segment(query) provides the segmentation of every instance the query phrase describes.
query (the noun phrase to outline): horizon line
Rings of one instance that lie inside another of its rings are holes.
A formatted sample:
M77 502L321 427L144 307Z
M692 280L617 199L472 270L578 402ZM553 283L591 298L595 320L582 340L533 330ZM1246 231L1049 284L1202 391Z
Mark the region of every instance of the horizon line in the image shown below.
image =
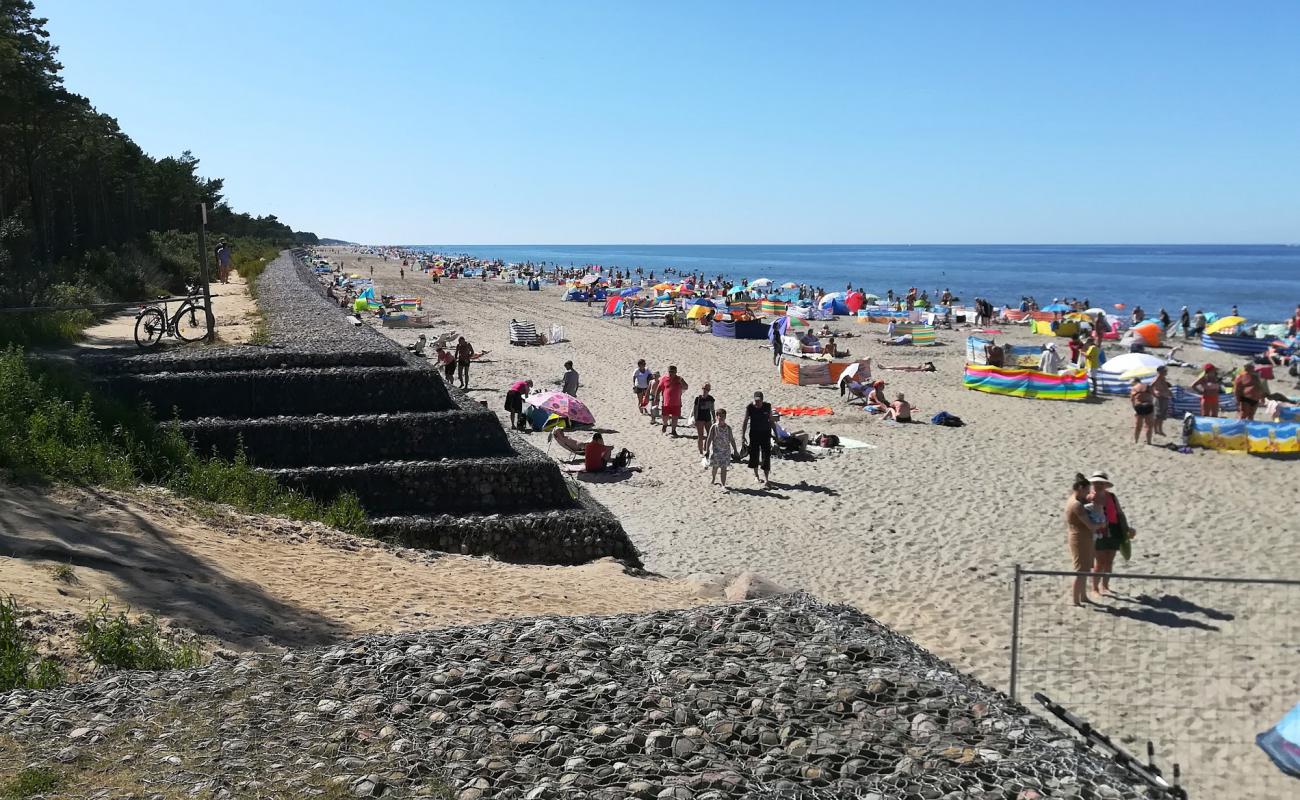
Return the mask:
M1033 242L893 243L759 242L598 242L571 242L551 243L533 242L519 243L459 242L369 245L368 246L408 247L458 246L467 247L1213 247L1300 247L1300 242L1070 242Z

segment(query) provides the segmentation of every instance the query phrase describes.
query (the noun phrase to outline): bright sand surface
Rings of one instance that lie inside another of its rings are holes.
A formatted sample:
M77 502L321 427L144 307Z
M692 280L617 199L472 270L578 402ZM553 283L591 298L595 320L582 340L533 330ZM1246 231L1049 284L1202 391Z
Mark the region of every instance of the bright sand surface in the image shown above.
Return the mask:
M229 284L212 283L210 288L216 333L219 343L239 344L248 342L253 333L255 321L258 315L256 304L248 291L246 282L236 271L232 270ZM135 346L134 331L138 308L132 307L117 312L84 331L79 346L99 349ZM161 346L182 344L178 338L165 337ZM168 315L175 314L179 302L168 303Z
M332 531L318 524L304 524L206 507L200 515L188 502L157 489L129 493L61 487L39 490L0 483L0 587L23 607L79 619L101 597L117 610L154 614L173 626L201 633L210 644L240 649L320 645L363 634L477 623L499 618L548 614L603 614L691 606L706 601L683 582L631 577L612 559L574 567L519 566L484 559L399 549ZM73 567L71 580L60 580L52 571L61 564Z
M844 403L835 388L781 384L768 345L600 318L600 304L567 303L553 286L534 293L504 282L464 279L434 283L417 271L398 281L398 262L334 251L352 271L374 267L379 292L421 295L437 322L432 329L385 331L400 341L456 330L490 356L472 367L470 394L501 414L505 387L514 380L530 377L541 390L557 388L565 360L573 360L581 378L579 398L592 409L609 445L631 449L641 470L625 481L588 484L595 497L617 514L652 570L671 576L750 568L792 588L857 606L967 671L1001 688L1008 688L1013 564L1036 569L1069 569L1062 510L1074 473L1107 470L1138 534L1132 562L1118 561L1121 572L1291 578L1300 574L1300 550L1294 513L1296 465L1234 454L1133 445L1131 408L1124 397L1085 404L1029 400L978 393L962 388L965 331L941 331L937 348L887 347L875 343L884 327L837 320L831 328L856 335L838 344L886 366L934 361L937 373L878 372L891 395L902 390L924 420L943 409L963 418L966 428L888 424ZM1026 593L1022 668L1045 668L1041 685L1085 712L1095 702L1099 720L1154 737L1206 727L1206 742L1226 735L1242 742L1238 763L1257 783L1270 780L1272 768L1253 746L1253 734L1271 726L1300 694L1300 670L1240 675L1242 666L1293 642L1285 657L1294 665L1296 629L1265 591L1232 592L1212 585L1153 582L1120 587L1130 600L1111 599L1089 609L1068 608L1064 578L1034 580ZM730 493L710 484L690 428L671 439L638 413L630 386L638 357L659 371L674 363L689 383L685 408L706 380L738 431L744 405L758 389L775 405L831 406L835 415L787 422L789 428L833 433L872 445L807 462L775 461L767 490L740 464L732 468ZM539 347L509 347L506 327L512 318L564 327L569 342ZM1195 673L1193 688L1171 676L1167 698L1144 688L1117 695L1123 685L1145 686L1157 672ZM1248 720L1230 716L1271 681L1284 683ZM1173 754L1183 765L1223 756L1212 742ZM1234 359L1190 346L1180 356L1231 367ZM1045 342L1019 328L1005 328L1012 343ZM564 454L541 433L531 441L558 459ZM1175 369L1174 382L1188 386L1197 372ZM1144 661L1130 658L1134 649L1151 653ZM1206 708L1224 709L1219 723ZM1146 664L1137 677L1123 671ZM1214 617L1232 614L1231 626Z

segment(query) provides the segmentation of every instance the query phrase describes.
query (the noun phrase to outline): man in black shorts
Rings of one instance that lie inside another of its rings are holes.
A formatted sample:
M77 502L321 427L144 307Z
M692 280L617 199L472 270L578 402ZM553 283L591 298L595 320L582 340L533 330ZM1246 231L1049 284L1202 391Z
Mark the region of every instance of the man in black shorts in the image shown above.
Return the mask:
M755 392L753 402L746 406L745 416L742 426L742 442L748 441L749 455L748 464L761 484L766 485L769 479L772 435L772 406L765 401L762 392ZM760 467L763 474L759 477Z

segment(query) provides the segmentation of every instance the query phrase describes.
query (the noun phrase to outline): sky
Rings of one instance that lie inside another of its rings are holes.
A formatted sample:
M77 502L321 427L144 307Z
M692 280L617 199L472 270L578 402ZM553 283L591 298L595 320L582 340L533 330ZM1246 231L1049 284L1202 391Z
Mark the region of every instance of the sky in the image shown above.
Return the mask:
M172 0L35 0L60 51L67 88L87 96L154 157L193 151L204 175L223 177L232 206L326 236L370 243L544 244L549 243L1300 243L1300 1L1258 0L1244 5L1195 0L800 2L569 2L250 0L179 4Z

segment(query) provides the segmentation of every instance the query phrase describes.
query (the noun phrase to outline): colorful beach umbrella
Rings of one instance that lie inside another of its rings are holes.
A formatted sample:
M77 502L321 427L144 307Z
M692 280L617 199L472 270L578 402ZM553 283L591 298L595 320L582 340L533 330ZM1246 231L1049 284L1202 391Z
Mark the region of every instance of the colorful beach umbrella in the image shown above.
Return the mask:
M670 283L665 282L657 284L653 287L655 291L660 292L666 292L674 289L674 285Z
M781 288L786 289L794 289L798 288L798 284L794 282L790 281L782 284Z
M629 297L637 294L642 291L641 287L629 287L631 288L626 288L620 291L620 296L625 297Z
M727 295L732 295L740 293L746 291L745 287L737 285L739 286L734 286L728 291Z
M710 308L716 308L716 305L713 301L706 298L697 298L692 301L691 305L696 306L706 306Z
M759 278L750 282L749 287L764 287L772 285L773 281L767 278Z
M1208 334L1214 334L1229 328L1235 327L1247 321L1245 318L1238 316L1225 316L1211 323L1205 328L1204 332Z
M1061 303L1054 303L1042 308L1041 310L1047 312L1066 312L1071 310L1069 305Z
M590 285L595 283L601 280L601 276L593 273L586 276L579 281L585 285Z
M594 416L586 406L576 398L563 392L549 391L530 396L526 399L527 403L573 422L583 424L595 424Z

